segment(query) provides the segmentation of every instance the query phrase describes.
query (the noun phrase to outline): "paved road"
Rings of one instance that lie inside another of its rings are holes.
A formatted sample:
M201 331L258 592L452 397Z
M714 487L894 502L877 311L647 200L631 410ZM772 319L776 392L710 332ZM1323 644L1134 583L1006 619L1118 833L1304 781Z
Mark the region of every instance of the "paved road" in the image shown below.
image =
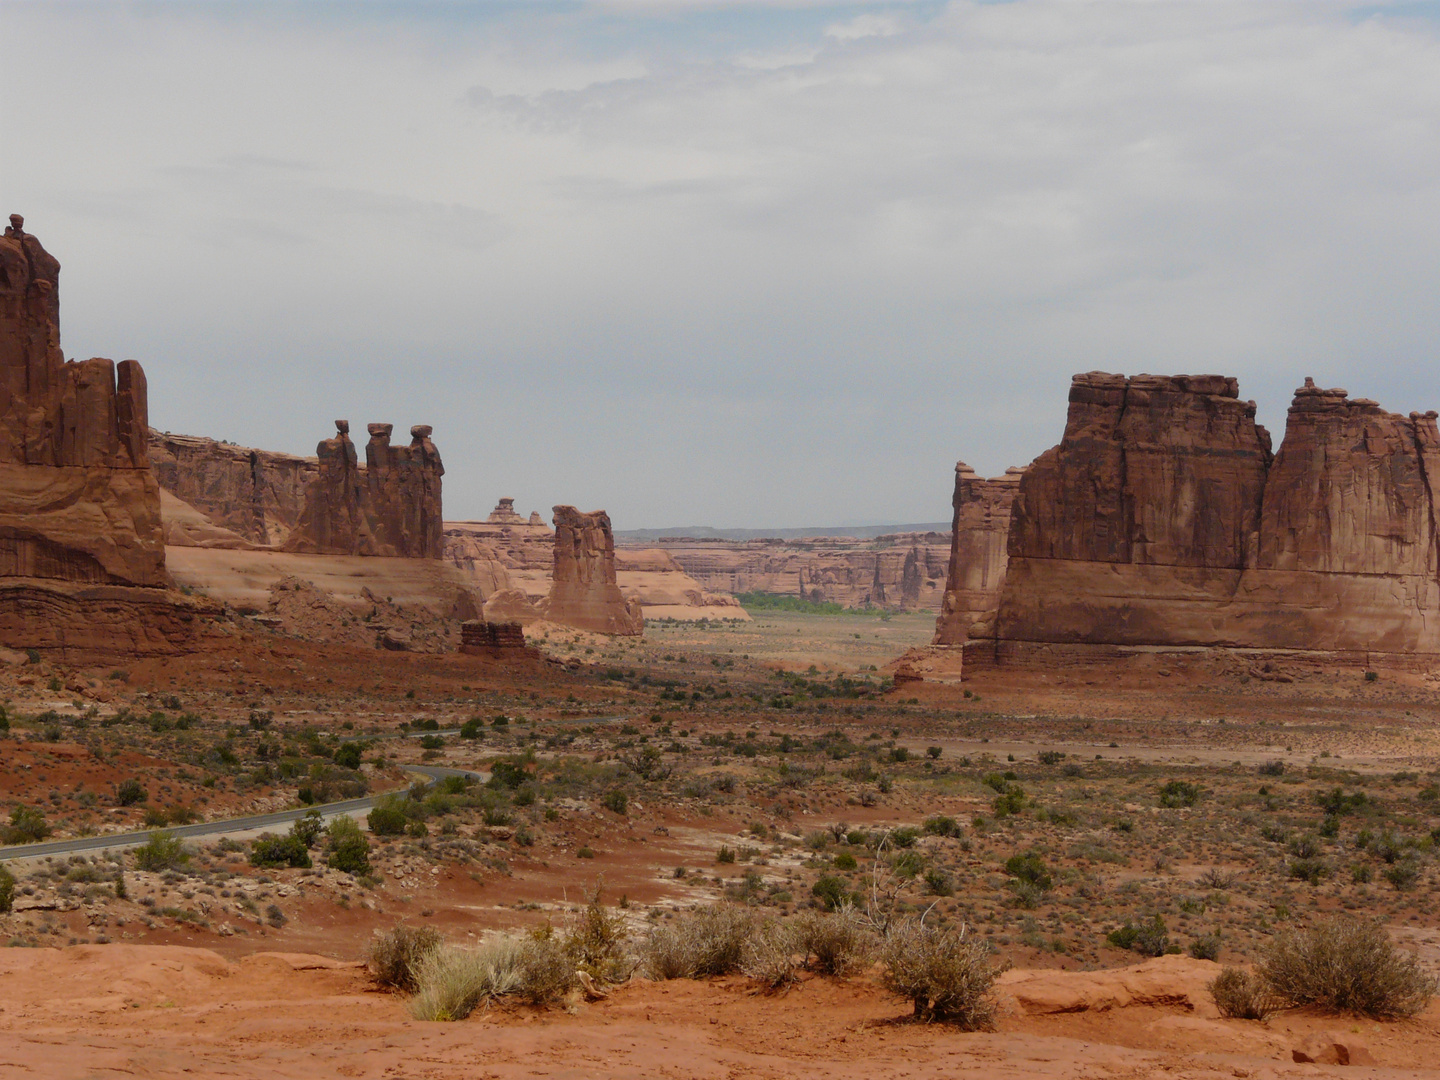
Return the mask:
M172 827L165 831L180 837L217 837L268 829L288 824L317 809L325 819L368 812L389 792L376 795L265 814ZM153 829L37 843L0 848L0 860L26 859L75 853L129 848L139 846L147 842ZM487 772L432 766L406 766L406 771L426 775L432 782L447 776L466 776L482 782L490 778Z

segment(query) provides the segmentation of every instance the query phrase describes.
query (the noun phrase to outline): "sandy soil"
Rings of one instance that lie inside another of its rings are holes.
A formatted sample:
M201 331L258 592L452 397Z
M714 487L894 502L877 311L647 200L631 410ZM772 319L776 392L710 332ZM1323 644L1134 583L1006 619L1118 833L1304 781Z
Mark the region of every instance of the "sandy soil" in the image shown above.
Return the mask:
M1400 1025L1350 1024L1294 1012L1267 1023L1217 1019L1196 990L1215 965L1167 957L1137 969L1051 978L1047 994L1028 994L1028 972L1006 975L998 1030L979 1034L908 1022L903 1005L867 979L808 979L779 998L757 993L744 978L650 983L636 979L596 1003L573 1002L567 1010L501 1007L453 1024L412 1021L398 997L376 991L358 964L293 953L258 953L231 963L208 949L114 945L0 953L0 1025L6 1074L55 1078L231 1076L288 1078L341 1077L813 1077L1267 1077L1316 1075L1321 1066L1293 1063L1292 1050L1320 1032L1366 1049L1381 1067L1344 1070L1361 1077L1428 1075L1440 1043L1440 1007Z

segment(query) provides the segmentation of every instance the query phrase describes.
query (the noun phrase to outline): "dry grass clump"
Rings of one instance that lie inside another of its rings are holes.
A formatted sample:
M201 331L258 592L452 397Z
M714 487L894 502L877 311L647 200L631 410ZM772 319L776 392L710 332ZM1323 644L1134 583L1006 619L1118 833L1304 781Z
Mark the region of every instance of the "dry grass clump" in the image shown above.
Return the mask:
M450 1021L463 1019L485 1000L520 991L523 981L523 971L527 950L533 943L524 939L502 935L492 938L473 948L442 946L431 951L422 958L415 973L417 991L410 1003L411 1014L420 1020Z
M768 990L780 990L797 980L798 972L795 926L779 921L767 921L756 926L743 942L740 957L739 968L747 976L758 981Z
M755 932L756 919L747 909L723 904L697 908L677 917L668 924L654 929L641 947L641 965L648 976L657 979L690 978L729 974L739 970L746 942Z
M1313 1004L1334 1010L1381 1018L1411 1017L1422 1010L1436 993L1436 981L1424 972L1415 958L1396 949L1378 921L1342 917L1323 922L1307 930L1281 933L1270 946L1259 966L1259 972L1278 997L1292 1004Z
M522 942L517 973L519 982L513 991L524 1000L534 1005L545 1005L561 1000L576 986L577 970L573 954L568 950L566 942L558 941L550 934L537 934Z
M823 974L842 977L855 974L869 967L874 960L879 941L866 919L856 908L847 904L828 915L815 911L802 912L794 921L795 949L804 955L806 964L814 957L814 969Z
M1223 1017L1262 1020L1278 1009L1281 1004L1263 978L1257 974L1236 967L1225 967L1220 974L1210 983L1208 988L1220 1013Z
M991 987L1001 970L991 963L986 941L967 936L963 929L927 927L920 919L909 917L890 924L881 946L881 955L886 967L885 984L889 990L912 1001L916 1017L925 1021L940 1020L952 1022L967 1031L993 1027L996 1006Z
M367 951L367 963L374 979L381 987L391 987L408 993L416 990L416 972L423 958L441 945L441 935L433 928L398 925L387 932L377 932L372 938Z

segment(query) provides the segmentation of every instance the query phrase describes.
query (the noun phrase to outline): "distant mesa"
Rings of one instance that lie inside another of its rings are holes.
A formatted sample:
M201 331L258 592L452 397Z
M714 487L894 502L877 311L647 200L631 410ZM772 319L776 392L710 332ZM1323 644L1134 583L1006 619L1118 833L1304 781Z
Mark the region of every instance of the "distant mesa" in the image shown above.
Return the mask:
M1440 653L1440 543L1435 486L1440 474L1440 438L1434 413L1389 414L1372 401L1306 382L1294 393L1281 448L1272 454L1270 434L1255 421L1255 403L1239 400L1237 379L1220 376L1127 376L1095 372L1074 376L1064 437L1025 470L998 481L980 481L964 466L957 467L952 568L935 642L963 646L966 666L1025 662L1064 655L1113 655L1116 648L1193 647L1318 651L1355 656L1430 657Z

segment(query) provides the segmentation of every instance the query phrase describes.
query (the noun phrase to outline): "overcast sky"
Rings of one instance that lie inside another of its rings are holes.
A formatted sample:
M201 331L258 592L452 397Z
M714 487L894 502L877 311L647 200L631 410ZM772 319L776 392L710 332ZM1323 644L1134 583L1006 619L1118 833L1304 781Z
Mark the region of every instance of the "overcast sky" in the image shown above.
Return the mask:
M1060 438L1070 374L1090 370L1236 374L1279 443L1290 392L1307 374L1402 412L1440 407L1440 16L1435 5L1152 3L632 3L63 5L0 3L0 214L18 212L61 262L65 354L142 360L155 427L307 454L335 419L432 425L446 465L446 516L481 516L504 494L526 512L562 502L609 510L618 529L691 524L774 527L946 520L956 458L989 475L1028 461Z

